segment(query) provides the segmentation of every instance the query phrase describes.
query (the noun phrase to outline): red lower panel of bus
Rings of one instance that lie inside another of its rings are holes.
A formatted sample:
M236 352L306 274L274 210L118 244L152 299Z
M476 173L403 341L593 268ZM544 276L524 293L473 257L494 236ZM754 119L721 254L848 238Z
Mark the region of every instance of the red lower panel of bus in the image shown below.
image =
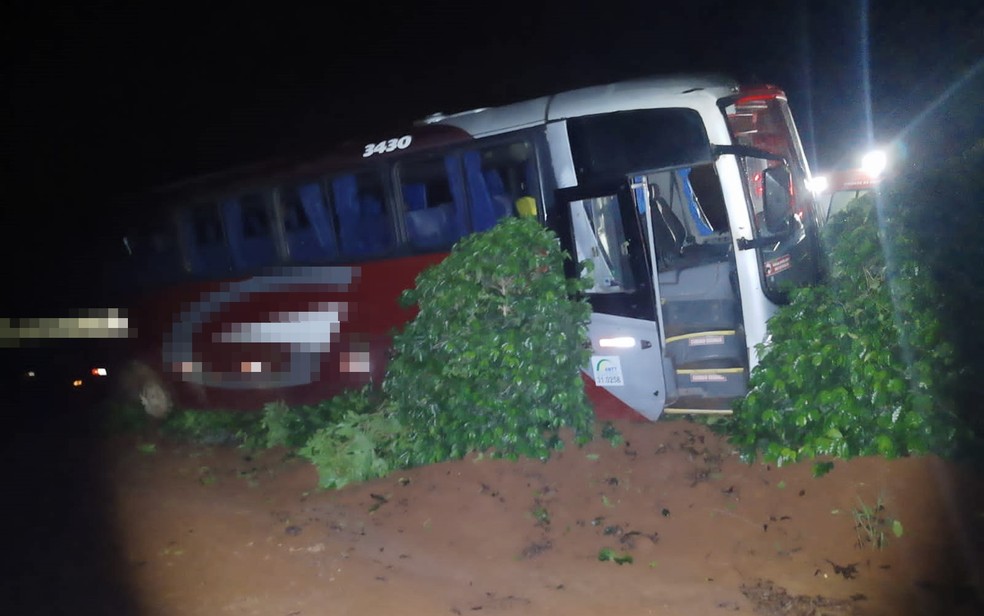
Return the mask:
M414 315L412 311L399 306L400 293L414 286L416 275L445 256L438 254L379 261L348 267L320 266L277 268L249 278L181 285L143 300L129 315L137 334L134 356L162 380L180 408L257 410L268 402L283 400L289 404L314 404L347 389L358 388L370 382L380 383L384 375L392 333ZM601 419L642 418L615 398L586 379L586 390Z
M594 409L596 417L601 421L628 420L642 422L649 422L647 418L637 412L606 390L596 385L590 377L582 372L582 378L585 388L585 392Z

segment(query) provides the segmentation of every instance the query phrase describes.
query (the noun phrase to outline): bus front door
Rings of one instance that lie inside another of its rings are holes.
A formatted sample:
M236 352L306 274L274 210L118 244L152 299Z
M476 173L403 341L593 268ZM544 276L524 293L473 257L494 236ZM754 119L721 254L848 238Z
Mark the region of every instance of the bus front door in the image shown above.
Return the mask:
M666 402L666 395L657 311L657 299L646 245L649 241L647 231L642 227L629 186L620 182L609 186L564 189L558 192L558 216L552 225L576 264L589 264L579 272L591 283L587 295L592 308L592 317L588 328L592 347L591 364L584 368L588 380L650 421L658 418Z

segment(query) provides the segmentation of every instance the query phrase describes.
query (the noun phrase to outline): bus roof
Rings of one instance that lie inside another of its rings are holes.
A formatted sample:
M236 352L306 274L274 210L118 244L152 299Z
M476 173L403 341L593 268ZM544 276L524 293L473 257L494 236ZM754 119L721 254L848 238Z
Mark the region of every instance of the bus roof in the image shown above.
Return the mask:
M612 111L657 107L691 106L696 100L715 101L739 93L738 83L727 77L711 74L655 77L630 80L572 90L497 107L476 109L450 114L432 114L403 131L392 131L363 139L351 139L339 144L321 156L301 160L289 159L274 159L186 179L160 186L149 191L151 199L169 202L192 198L205 198L210 193L247 190L253 185L268 184L282 179L347 171L365 164L364 152L368 146L409 135L412 145L408 148L372 156L373 161L384 160L393 156L465 142L474 139L528 128L563 119Z
M642 78L577 89L499 107L478 109L445 116L437 114L422 121L430 124L441 124L457 126L476 138L527 128L549 122L598 113L654 107L670 107L683 105L689 100L702 97L717 100L738 92L738 84L729 78L716 75L697 75Z

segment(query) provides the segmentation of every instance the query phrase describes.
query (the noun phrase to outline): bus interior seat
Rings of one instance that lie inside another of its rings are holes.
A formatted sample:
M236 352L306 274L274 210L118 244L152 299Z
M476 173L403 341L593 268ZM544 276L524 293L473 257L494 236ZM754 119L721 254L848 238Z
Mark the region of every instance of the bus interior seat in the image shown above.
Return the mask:
M496 223L498 219L493 197L486 179L481 168L481 157L478 151L468 151L463 157L468 194L470 199L472 228L476 232L481 232L492 228Z
M663 266L659 269L668 269L674 267L676 261L682 256L686 233L682 223L672 210L667 202L660 196L658 187L654 184L649 184L649 194L655 247L657 254L657 261Z
M653 183L650 187L650 198L653 221L654 240L657 246L657 259L665 269L681 269L727 260L730 251L731 243L696 243L672 208L660 194L658 188ZM665 246L661 251L660 246Z
M490 195L492 199L493 207L497 221L512 214L512 201L509 196L506 189L500 173L497 169L488 169L483 172L483 176Z
M360 208L358 222L358 236L363 239L363 254L370 253L377 253L385 251L391 243L392 235L389 227L387 218L384 214L381 200L370 194L365 194L358 197Z
M434 248L443 247L453 242L455 238L453 221L454 211L453 203L446 203L430 208L409 212L407 216L408 233L412 244L417 248Z
M319 183L315 182L296 186L296 199L291 199L283 210L285 234L291 260L299 262L310 261L326 256L333 257L337 255L337 245L334 230L326 211L324 194Z
M427 195L427 187L425 183L411 183L402 185L402 190L407 209L406 218L407 229L410 242L415 248L433 248L445 246L452 242L454 209L453 203L445 203L429 206Z
M392 243L392 230L380 199L369 193L361 192L355 175L350 174L336 177L332 182L332 189L339 225L339 233L345 255L350 256L374 254L385 251Z
M402 191L407 210L414 211L427 208L427 187L425 183L409 183L402 185Z
M222 203L221 207L227 236L235 265L240 269L250 269L272 264L278 260L276 246L273 239L269 216L264 209L246 208L242 199L231 199Z
M731 244L695 244L680 219L660 194L657 185L650 184L650 194L654 239L656 245L660 294L663 304L662 310L667 324L666 335L670 336L703 329L729 329L734 327L737 319L737 297L731 283L731 273L735 267L728 257Z

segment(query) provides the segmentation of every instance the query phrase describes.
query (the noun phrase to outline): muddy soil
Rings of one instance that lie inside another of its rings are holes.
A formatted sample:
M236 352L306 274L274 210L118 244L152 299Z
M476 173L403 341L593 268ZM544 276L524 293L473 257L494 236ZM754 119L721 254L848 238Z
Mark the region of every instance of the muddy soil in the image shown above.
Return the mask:
M464 460L397 472L381 479L335 491L319 491L314 467L280 449L252 453L232 446L202 446L144 437L67 437L58 441L60 464L43 473L13 473L8 511L14 511L11 574L4 577L11 613L125 613L161 615L477 614L626 614L695 615L737 613L774 615L979 614L982 610L979 559L984 522L983 481L972 473L932 457L892 460L867 458L838 463L828 475L814 479L810 464L782 467L742 463L726 442L701 425L677 420L652 423L615 422L625 441L616 447L601 438L580 449L572 445L546 462L489 460L474 455ZM34 460L47 452L15 438L5 451ZM857 526L855 515L864 505L873 510L871 533Z

